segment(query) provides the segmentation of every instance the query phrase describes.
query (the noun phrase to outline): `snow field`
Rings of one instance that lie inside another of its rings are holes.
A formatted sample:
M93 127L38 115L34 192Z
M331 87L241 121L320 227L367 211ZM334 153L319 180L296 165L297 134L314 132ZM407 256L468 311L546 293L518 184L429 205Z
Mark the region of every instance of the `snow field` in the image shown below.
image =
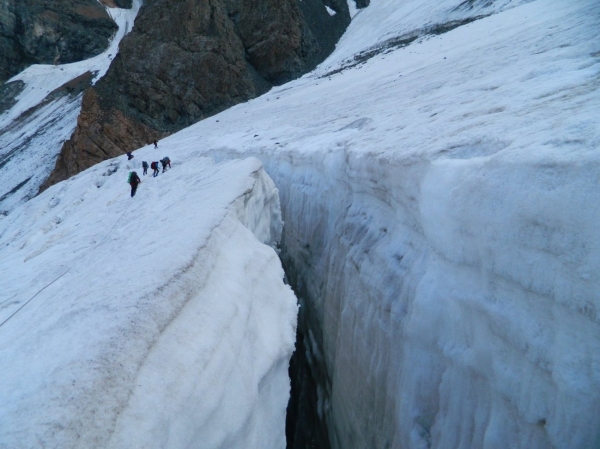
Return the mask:
M423 37L407 47L373 57L364 64L321 79L320 75L337 65L336 53L313 73L180 132L172 138L186 144L199 143L211 157L221 160L249 155L259 157L278 188L285 222L282 257L299 276L312 327L311 359L324 359L328 376L321 381L319 407L330 426L333 448L389 447L394 448L588 448L600 445L600 363L599 282L594 275L600 269L599 210L599 107L598 4L588 1L539 0L530 2L495 2L488 13L509 6L506 10L440 35ZM427 26L415 3L374 2L357 16L338 48L359 52L369 43L359 22L370 14L369 28L389 18L388 7L416 7L406 20L395 16L398 31ZM420 3L423 11L438 7L439 2Z
M42 443L47 447L179 447L206 443L211 447L284 447L285 410L289 394L288 361L294 346L297 307L294 295L282 282L283 272L276 253L268 245L275 246L281 235L281 222L277 192L256 158L219 164L193 155L193 149L177 149L161 145L161 151L170 151L173 168L155 178L141 175L141 158L156 159L157 150L146 148L135 153L136 158L126 163L125 157L104 162L52 188L13 211L0 225L0 269L11 282L0 293L0 363L5 367L0 384L0 448L32 447ZM135 197L130 199L126 173L134 168L142 179ZM27 301L21 310L4 322Z

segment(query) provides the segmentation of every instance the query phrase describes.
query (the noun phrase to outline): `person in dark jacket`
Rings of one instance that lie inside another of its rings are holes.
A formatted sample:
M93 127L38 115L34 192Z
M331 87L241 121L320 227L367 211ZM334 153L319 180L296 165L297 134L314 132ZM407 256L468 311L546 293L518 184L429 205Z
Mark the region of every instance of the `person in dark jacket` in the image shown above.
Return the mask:
M163 170L162 169L163 174L166 170L168 166L169 170L171 167L170 163L170 159L168 157L164 157L160 162L161 162Z
M134 155L133 157L132 152L127 152L128 161L129 160L130 160L134 158Z
M147 173L148 167L149 167L147 162L145 161L142 162L143 171L143 175L146 175Z
M141 180L135 171L133 172L132 172L130 177L129 182L131 186L131 197L134 197L136 193L137 188Z
M158 147L158 143L157 139L155 139L153 140L154 148L157 149Z

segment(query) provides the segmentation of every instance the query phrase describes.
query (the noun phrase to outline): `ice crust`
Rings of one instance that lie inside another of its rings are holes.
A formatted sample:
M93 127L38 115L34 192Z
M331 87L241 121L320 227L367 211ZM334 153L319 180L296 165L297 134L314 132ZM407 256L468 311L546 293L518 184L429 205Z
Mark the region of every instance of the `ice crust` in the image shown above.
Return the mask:
M109 160L53 187L13 211L0 224L0 270L3 280L0 292L0 323L22 308L0 327L0 398L0 447L9 449L40 447L172 448L191 447L231 448L238 447L285 448L285 411L289 395L288 362L294 347L297 306L292 290L283 283L283 269L274 248L280 239L282 226L277 190L256 158L218 164L179 148L178 157L173 156L174 147L160 145L163 151L170 151L174 168L155 178L142 175L141 158L152 160L157 150L149 148L135 152L139 160ZM143 180L134 199L129 196L127 172L135 168Z

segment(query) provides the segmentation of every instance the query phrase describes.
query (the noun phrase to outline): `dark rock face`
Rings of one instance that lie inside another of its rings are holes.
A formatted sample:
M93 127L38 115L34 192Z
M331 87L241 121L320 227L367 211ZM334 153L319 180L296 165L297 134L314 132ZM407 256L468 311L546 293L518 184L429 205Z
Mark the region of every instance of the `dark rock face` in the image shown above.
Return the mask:
M118 55L104 78L85 94L81 116L75 133L65 145L49 182L54 183L71 176L97 162L137 148L153 140L175 132L213 114L266 92L272 85L286 82L312 69L330 53L350 21L347 5L344 0L323 0L337 14L330 16L322 0L147 0L140 10L133 30L121 43Z
M50 1L28 0L2 0L0 4L0 82L5 81L31 64L40 63L47 64L76 62L96 55L107 49L110 37L118 28L101 5L95 0L54 0Z

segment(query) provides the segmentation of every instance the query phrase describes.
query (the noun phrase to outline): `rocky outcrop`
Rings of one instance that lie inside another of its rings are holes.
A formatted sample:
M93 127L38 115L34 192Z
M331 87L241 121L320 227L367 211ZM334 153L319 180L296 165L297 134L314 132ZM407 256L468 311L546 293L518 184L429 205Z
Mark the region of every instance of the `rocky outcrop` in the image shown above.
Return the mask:
M107 48L111 36L116 31L117 27L104 8L97 0L54 0L50 2L41 2L37 0L2 0L0 4L0 82L7 80L28 66L36 63L53 64L75 62L97 55Z
M157 137L165 136L234 105L262 94L273 85L286 82L312 69L331 52L350 20L346 0L147 0L140 10L133 30L121 43L119 51L105 77L85 94L82 111L76 131L64 147L55 169L45 187L69 177L101 160L135 149Z
M82 111L78 119L77 127L71 139L65 142L57 160L55 168L46 181L40 186L40 192L54 184L86 169L102 161L122 154L123 148L127 149L140 147L156 138L160 138L161 134L137 121L129 119L119 110L102 107L96 90L92 88L85 92L82 103Z
M114 8L115 7L127 9L130 9L132 6L132 0L99 0L102 4L108 7Z

